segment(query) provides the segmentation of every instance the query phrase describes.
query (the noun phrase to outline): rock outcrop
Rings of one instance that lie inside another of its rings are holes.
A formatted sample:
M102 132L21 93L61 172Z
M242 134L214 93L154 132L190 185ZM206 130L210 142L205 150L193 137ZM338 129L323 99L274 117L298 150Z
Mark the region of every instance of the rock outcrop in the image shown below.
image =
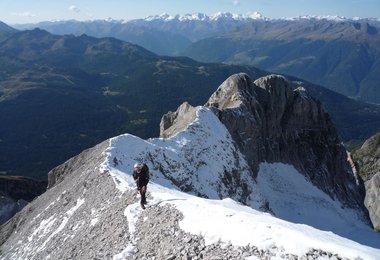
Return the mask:
M353 174L350 166L347 162L346 150L339 139L335 128L329 116L324 110L320 103L307 95L303 88L291 89L290 84L284 77L273 75L264 77L252 82L246 74L239 74L231 77L219 87L215 94L211 96L207 104L218 109L219 117L229 130L253 169L256 169L259 162L280 162L292 164L308 177L312 183L331 196L337 198L349 207L363 207L364 187L361 179ZM225 106L225 99L229 97L239 97L240 102L239 106ZM224 93L221 97L220 92Z
M160 123L160 137L165 138L173 135L174 134L184 130L195 118L197 109L193 107L189 104L189 103L185 102L174 112L169 112L163 116L163 117Z
M380 231L380 132L365 141L361 148L354 152L354 159L358 165L359 173L363 178L366 182L365 183L366 190L365 205L369 212L370 218L375 229L375 230Z
M380 232L380 172L379 172L373 176L370 180L366 181L365 186L366 186L366 190L365 205L368 209L370 218L375 230L379 232Z
M369 180L376 174L380 172L380 132L367 139L363 144L360 149L356 150L353 154L354 158L359 166L359 171L361 176L365 181Z
M301 172L316 186L332 197L339 200L345 205L352 208L360 208L365 216L367 213L363 203L365 194L364 184L360 177L354 174L347 160L347 153L338 136L335 128L329 116L318 101L308 96L304 89L300 86L293 90L290 84L296 84L287 81L284 77L275 75L260 78L254 82L245 74L235 74L227 79L210 98L205 106L213 108L218 117L227 128L241 151L245 156L254 174L258 173L259 162L280 162L292 164ZM168 121L164 115L162 125L166 125L166 129L176 129L175 120ZM186 113L179 114L177 110L177 117L187 117ZM168 136L168 132L162 132L162 136ZM176 133L172 130L171 135Z

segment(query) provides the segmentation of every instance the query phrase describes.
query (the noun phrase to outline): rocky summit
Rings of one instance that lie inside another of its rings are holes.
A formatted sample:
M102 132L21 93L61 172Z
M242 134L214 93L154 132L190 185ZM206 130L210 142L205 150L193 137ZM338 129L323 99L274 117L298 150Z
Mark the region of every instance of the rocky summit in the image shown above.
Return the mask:
M213 108L221 122L225 125L239 149L244 155L256 178L260 162L280 162L292 164L301 172L305 174L315 185L332 197L336 197L347 206L360 208L365 212L363 202L365 194L364 185L360 177L354 174L347 160L347 153L338 136L335 128L329 116L322 107L321 103L307 95L302 85L293 90L291 84L284 77L275 75L260 78L254 82L245 74L235 74L226 80L209 99L205 106ZM170 113L164 116L161 123L161 136L166 137L180 131L194 113L185 102L175 113Z
M342 259L376 259L380 252L380 237L370 226L364 204L364 186L347 161L347 154L338 137L331 121L319 102L309 97L298 83L288 81L281 76L273 75L253 81L245 74L236 74L227 79L210 98L205 106L193 107L187 103L163 116L160 126L161 137L144 140L129 134L117 136L83 152L50 172L48 190L28 205L0 228L0 259L248 259ZM134 162L145 162L150 170L146 210L140 208L140 200L132 174Z

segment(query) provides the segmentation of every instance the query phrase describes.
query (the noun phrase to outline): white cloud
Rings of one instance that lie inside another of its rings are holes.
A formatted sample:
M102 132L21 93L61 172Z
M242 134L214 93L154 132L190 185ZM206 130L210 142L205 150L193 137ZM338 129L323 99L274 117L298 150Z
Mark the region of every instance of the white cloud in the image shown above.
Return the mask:
M11 15L22 17L30 17L28 18L32 17L36 17L36 15L30 12L26 11L27 12L12 12Z
M68 10L78 13L81 11L77 6L73 5L72 5L70 6L69 6Z
M233 5L236 6L240 5L240 0L233 0Z

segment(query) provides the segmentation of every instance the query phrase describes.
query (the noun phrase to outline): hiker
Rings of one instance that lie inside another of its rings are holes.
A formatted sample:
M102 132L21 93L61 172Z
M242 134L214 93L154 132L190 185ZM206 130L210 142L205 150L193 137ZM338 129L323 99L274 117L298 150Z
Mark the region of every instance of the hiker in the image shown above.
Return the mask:
M143 209L145 209L144 203L145 204L147 204L146 199L146 193L147 185L149 181L149 169L147 165L145 164L139 163L135 163L134 167L133 176L137 186L137 188L141 196L141 200L140 204Z

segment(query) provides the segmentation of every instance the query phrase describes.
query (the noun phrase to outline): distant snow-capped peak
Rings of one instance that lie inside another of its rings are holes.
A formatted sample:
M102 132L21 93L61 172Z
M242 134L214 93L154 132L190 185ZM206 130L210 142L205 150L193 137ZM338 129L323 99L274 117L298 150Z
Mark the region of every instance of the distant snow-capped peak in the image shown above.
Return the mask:
M333 15L321 16L309 15L305 15L303 16L292 17L284 18L286 17L279 19L282 20L291 20L295 21L300 20L323 20L338 21L356 20L360 20L359 16L352 19L347 18L343 16Z
M177 15L173 16L166 13L158 15L148 16L142 20L149 21L170 21L174 20L183 21L210 21L227 20L231 20L238 21L251 19L252 20L269 20L259 12L252 12L245 14L235 14L227 12L219 12L215 14L208 15L201 13L197 13L181 15Z
M175 17L170 15L166 13L162 13L164 14L156 15L149 16L143 19L143 20L147 21L151 21L158 20L167 21L175 19Z
M267 18L260 13L258 12L252 12L244 14L235 14L227 12L226 13L220 12L210 16L211 21L212 20L216 20L225 19L241 21L242 20L266 20L269 18Z
M130 20L126 19L115 19L110 17L105 19L83 20L84 21L74 20L52 20L39 22L38 24L45 24L52 23L57 24L71 22L93 23L94 22L120 24L124 24L138 22L167 22L174 21L183 22L190 21L215 22L229 21L233 22L266 21L305 21L309 20L311 21L324 20L336 22L349 21L365 21L380 22L380 18L368 18L354 17L350 18L342 16L334 15L321 16L313 15L307 15L291 17L273 18L269 18L263 15L259 12L249 12L245 14L236 14L228 12L220 12L210 15L202 13L198 13L179 15L172 15L165 13L158 15L147 16L147 17L140 19L134 19ZM16 27L20 27L16 25Z
M205 21L210 20L208 15L201 13L196 13L194 14L186 14L181 16L177 15L178 20L183 21L190 20L194 20Z
M342 16L336 15L328 15L324 16L314 15L307 15L291 17L273 18L269 18L263 15L259 12L249 12L245 14L236 14L228 12L219 12L214 14L209 15L202 13L197 13L181 15L170 15L166 13L158 15L149 16L143 19L138 19L150 22L153 21L161 21L165 22L177 20L178 21L205 21L209 22L222 21L248 21L252 20L275 21L281 20L290 21L315 20L325 20L338 22L347 21L357 21L366 20L379 22L380 20L379 18L366 18L356 17L350 18Z

